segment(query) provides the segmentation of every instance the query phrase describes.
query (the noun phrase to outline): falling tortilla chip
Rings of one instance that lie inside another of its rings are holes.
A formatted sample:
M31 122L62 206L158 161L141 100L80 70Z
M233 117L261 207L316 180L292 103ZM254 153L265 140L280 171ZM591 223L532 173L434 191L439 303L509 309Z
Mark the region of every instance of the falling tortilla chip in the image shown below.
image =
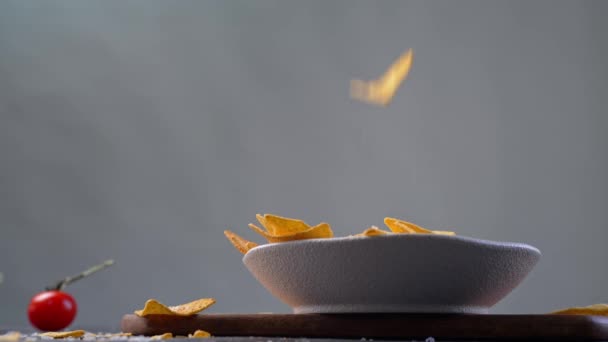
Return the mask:
M173 338L173 334L169 332L159 335L155 335L150 338L153 340L162 340L171 339Z
M70 338L70 337L74 338L78 338L84 336L86 332L83 330L75 330L73 331L52 332L48 332L40 334L40 336L42 336L51 337L55 339Z
M185 304L174 306L167 306L153 299L146 301L144 308L134 312L137 316L144 317L150 315L161 315L184 316L189 316L194 315L206 309L215 303L215 299L211 298L203 298Z
M261 235L270 243L274 243L291 241L308 239L329 238L333 237L333 232L329 224L325 223L321 223L316 226L312 227L305 231L296 232L288 235L273 235L267 232L253 224L249 224L249 226L252 230Z
M359 236L368 237L384 235L392 234L391 232L385 231L378 228L378 227L373 226L360 233L353 236Z
M255 242L249 241L228 230L224 231L224 233L228 239L233 245L233 246L243 254L245 254L251 249L258 246Z
M15 342L20 340L21 336L22 335L18 332L10 332L0 336L0 342Z
M400 56L385 72L379 79L369 81L357 80L352 80L351 83L350 93L352 98L361 101L371 104L382 106L387 106L392 100L396 92L409 73L413 60L413 50L409 49Z
M189 334L188 337L191 338L207 338L211 336L212 335L208 332L203 330L196 330L193 334Z
M551 314L568 315L589 315L608 316L608 304L595 304L590 306L582 307L574 307L556 311Z
M390 217L386 217L384 220L385 225L394 233L409 234L426 234L449 235L455 235L455 233L450 231L435 231L424 228L413 223Z
M275 215L269 214L262 215L258 214L255 216L260 223L267 231L270 235L279 236L290 235L301 232L308 231L311 227L302 220L287 218Z

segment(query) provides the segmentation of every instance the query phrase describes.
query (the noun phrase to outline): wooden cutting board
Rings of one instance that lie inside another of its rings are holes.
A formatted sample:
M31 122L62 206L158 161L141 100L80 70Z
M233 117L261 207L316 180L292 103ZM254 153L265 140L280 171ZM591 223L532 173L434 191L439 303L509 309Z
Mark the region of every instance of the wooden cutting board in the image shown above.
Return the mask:
M608 340L608 317L596 316L552 315L491 315L455 314L222 314L204 314L187 317L157 315L145 317L130 314L124 316L121 323L122 331L138 335L154 335L171 332L175 335L187 335L198 329L206 330L214 336L247 336L323 338L424 339L431 336L436 339L477 340L481 339L500 340L532 340L593 341Z

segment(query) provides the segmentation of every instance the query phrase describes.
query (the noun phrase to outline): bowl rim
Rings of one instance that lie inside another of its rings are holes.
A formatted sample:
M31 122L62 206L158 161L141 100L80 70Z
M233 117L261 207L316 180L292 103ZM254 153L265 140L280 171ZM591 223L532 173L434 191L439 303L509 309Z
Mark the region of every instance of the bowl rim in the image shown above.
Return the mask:
M243 261L250 253L266 249L285 248L291 246L315 244L338 244L354 240L363 241L367 240L371 241L379 239L414 239L447 240L457 241L484 247L525 249L541 257L542 255L541 251L536 247L526 243L505 241L500 241L488 240L464 236L456 235L430 234L386 234L388 235L366 236L350 236L326 238L307 239L283 242L272 243L268 243L256 246L243 255Z

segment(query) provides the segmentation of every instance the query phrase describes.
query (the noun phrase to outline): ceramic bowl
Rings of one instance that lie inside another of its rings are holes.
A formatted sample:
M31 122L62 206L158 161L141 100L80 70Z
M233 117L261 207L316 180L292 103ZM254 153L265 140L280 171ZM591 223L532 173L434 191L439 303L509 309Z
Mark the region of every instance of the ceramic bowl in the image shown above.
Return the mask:
M293 308L294 313L467 313L483 314L517 287L534 267L541 255L539 250L526 244L505 242L496 242L457 236L410 234L396 234L371 237L347 237L327 239L315 239L262 245L252 249L243 257L243 262L256 279L274 296Z

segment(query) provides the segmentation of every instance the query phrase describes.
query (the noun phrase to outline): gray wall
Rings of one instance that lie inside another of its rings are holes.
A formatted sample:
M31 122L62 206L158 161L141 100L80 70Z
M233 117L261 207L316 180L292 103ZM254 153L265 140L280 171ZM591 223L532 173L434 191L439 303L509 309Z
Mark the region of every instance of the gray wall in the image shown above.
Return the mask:
M489 239L528 242L543 250L544 258L523 285L495 308L494 312L541 313L561 307L608 301L607 239L608 170L607 63L608 1L267 1L16 1L0 1L0 269L6 276L0 288L0 325L26 325L25 309L31 295L53 281L107 258L116 258L116 267L70 287L81 306L76 325L115 325L121 317L152 297L171 304L212 295L219 301L211 312L288 312L288 308L270 296L245 270L238 254L221 233L226 227L255 239L246 226L259 211L306 219L310 223L329 221L339 236L359 231L391 214L437 229L452 229L463 235ZM374 78L405 49L412 47L417 53L412 72L390 107L378 108L348 99L350 78Z

